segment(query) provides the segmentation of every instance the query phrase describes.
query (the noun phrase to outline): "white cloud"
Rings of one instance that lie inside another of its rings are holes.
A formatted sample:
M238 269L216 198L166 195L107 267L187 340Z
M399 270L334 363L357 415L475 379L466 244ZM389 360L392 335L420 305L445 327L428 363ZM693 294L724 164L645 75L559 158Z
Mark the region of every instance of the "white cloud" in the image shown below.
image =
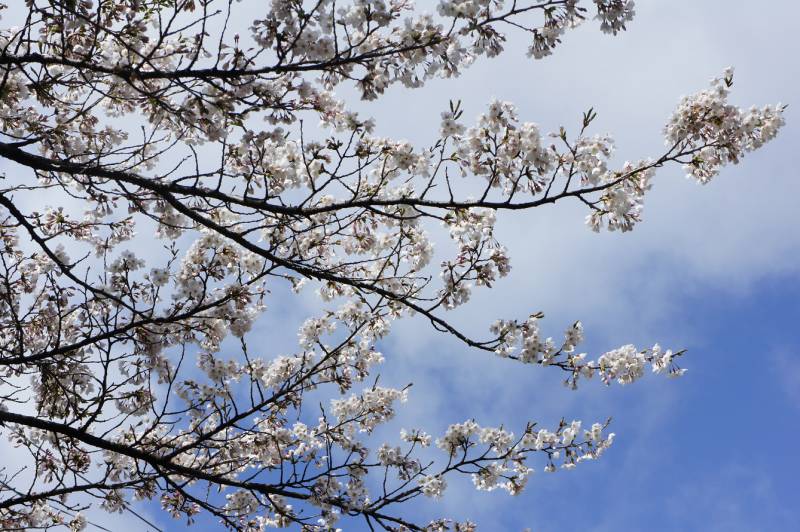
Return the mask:
M800 352L784 349L779 349L774 351L772 358L774 374L777 378L781 388L791 405L800 410Z

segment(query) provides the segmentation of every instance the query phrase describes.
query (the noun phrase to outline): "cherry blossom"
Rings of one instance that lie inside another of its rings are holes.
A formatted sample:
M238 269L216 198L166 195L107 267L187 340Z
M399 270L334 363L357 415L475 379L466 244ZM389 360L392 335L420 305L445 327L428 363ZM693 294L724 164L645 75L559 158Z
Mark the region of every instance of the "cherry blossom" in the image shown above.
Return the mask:
M381 136L382 126L341 97L353 88L363 100L379 99L393 85L417 89L433 78L455 78L478 58L502 54L509 32L520 31L533 58L551 56L573 28L586 22L613 36L635 23L633 0L515 2L480 0L441 0L429 14L405 0L256 2L124 0L117 2L32 0L4 11L0 26L0 155L9 168L0 195L0 435L26 456L0 472L0 528L88 528L88 509L127 513L140 501L158 501L166 514L191 523L201 513L229 529L255 531L293 526L308 530L344 529L359 518L375 529L475 531L476 525L452 515L421 523L405 504L416 497L445 498L456 477L466 476L478 490L519 494L544 472L566 471L602 456L615 440L607 422L562 421L555 426L482 425L473 419L440 427L427 420L394 432L394 419L414 387L382 385L380 363L397 352L385 341L396 321L413 317L471 349L561 376L570 389L592 379L625 385L657 375L681 376L684 351L626 344L594 355L582 351L587 332L578 320L553 337L541 311L526 317L486 316L489 335L459 329L450 313L513 274L513 251L498 240L497 221L518 211L572 200L585 207L591 230L630 231L641 221L661 167L677 164L702 184L775 137L784 123L782 104L742 109L732 104L733 70L680 102L664 129L664 152L617 160L624 147L595 129L595 109L553 131L536 124L506 101L445 103L429 146ZM272 331L263 325L276 316L288 320L302 310L296 326Z

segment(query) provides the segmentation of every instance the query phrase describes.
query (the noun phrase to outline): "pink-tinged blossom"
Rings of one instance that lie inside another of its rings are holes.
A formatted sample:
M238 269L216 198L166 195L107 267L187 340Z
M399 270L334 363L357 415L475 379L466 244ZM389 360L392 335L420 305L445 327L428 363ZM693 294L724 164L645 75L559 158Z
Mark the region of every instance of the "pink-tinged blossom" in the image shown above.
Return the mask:
M388 338L396 320L416 316L418 325L451 336L465 347L527 365L522 369L560 374L570 389L591 378L626 385L652 374L680 377L683 351L625 345L594 356L586 352L582 323L548 325L542 312L494 321L487 336L458 328L450 313L513 274L513 251L498 239L497 221L522 210L571 201L585 207L592 230L631 231L641 222L660 167L677 163L702 184L775 137L784 123L782 105L742 109L730 103L732 70L680 103L664 129L666 150L620 164L615 157L625 148L595 129L596 111L588 110L577 128L548 129L528 119L510 102L494 100L482 110L454 101L445 109L428 146L380 136L381 126L340 97L348 85L364 100L378 99L393 85L418 88L433 78L455 78L478 58L498 56L509 41L504 31L523 30L531 57L549 57L572 29L587 21L612 36L624 30L636 14L631 0L529 2L441 0L429 15L403 0L297 2L273 0L251 13L225 0L167 2L32 2L20 28L1 27L0 156L14 166L0 186L0 431L26 456L0 479L0 529L86 528L81 495L90 492L101 510L123 512L135 501L159 501L167 516L191 522L204 512L231 529L254 531L291 527L328 531L357 516L388 528L473 532L474 523L443 517L425 525L407 517L403 503L420 495L440 499L453 478L463 474L481 491L523 492L537 470L557 472L600 457L614 442L607 423L562 422L553 427L482 425L473 419L438 428L423 419L394 436L384 431L414 388L384 386L379 364L396 354ZM297 327L268 327L277 318L291 320L298 311Z

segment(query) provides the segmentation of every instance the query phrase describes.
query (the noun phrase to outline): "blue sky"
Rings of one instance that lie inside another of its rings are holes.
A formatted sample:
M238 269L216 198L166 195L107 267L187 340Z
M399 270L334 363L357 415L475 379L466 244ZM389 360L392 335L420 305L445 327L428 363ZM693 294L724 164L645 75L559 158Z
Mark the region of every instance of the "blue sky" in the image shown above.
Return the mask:
M615 38L602 35L593 22L569 34L553 56L537 63L524 57L524 41L512 37L506 53L494 61L480 61L459 79L437 81L418 91L391 89L385 98L358 107L377 119L378 133L425 145L431 142L448 99L462 99L466 117L476 116L493 96L515 102L522 119L534 121L550 132L563 125L573 129L588 106L598 111L594 132L614 135L620 161L660 154L662 127L681 95L702 89L729 64L737 68L732 100L741 105L788 102L787 123L779 138L703 187L685 179L678 167L661 170L645 206L645 220L632 234L594 234L583 225L584 209L570 204L500 219L498 239L509 247L514 270L491 291L476 292L472 303L453 315L453 320L480 336L496 318L520 318L540 309L548 315L542 324L548 335L559 336L571 321L582 319L588 336L585 348L594 354L628 343L688 349L686 377L675 381L649 377L631 386L606 388L595 380L576 392L562 387L557 372L518 365L470 351L413 320L400 323L382 349L387 359L381 371L383 384L414 384L410 400L377 439L395 437L401 427L418 426L438 435L450 423L474 417L481 423L519 428L530 418L552 425L562 416L591 422L613 416L617 441L600 461L551 475L537 472L521 496L476 492L468 483L453 482L442 502L417 502L407 516L451 515L475 520L483 530L586 531L784 531L800 522L798 495L800 416L800 181L797 170L800 42L796 36L797 4L788 0L753 3L716 0L637 1L637 16L627 32ZM267 311L264 336L309 313L316 304L309 298L277 300L269 306L290 313ZM93 514L93 520L115 530L142 530L138 521ZM165 530L183 530L184 523L170 523L157 509L141 509ZM361 530L361 522L342 522L343 530ZM294 343L294 333L276 343Z
M462 97L467 114L477 114L492 96L516 102L523 119L537 121L545 130L575 124L582 111L592 105L599 114L594 131L615 136L620 160L656 154L661 147L661 127L680 96L697 90L729 64L737 68L733 100L743 106L781 101L790 105L781 138L703 187L685 179L678 167L661 170L645 206L645 221L631 235L593 235L583 227L580 207L564 205L500 222L500 238L510 249L514 271L492 291L478 294L473 306L457 316L463 325L479 331L492 319L545 310L548 332L556 337L571 320L582 319L587 331L587 348L594 353L628 342L688 349L686 378L676 381L651 378L624 388L594 385L572 392L560 386L557 375L470 353L440 338L420 339L422 325L407 324L392 338L397 357L389 357L382 373L416 382L402 424L420 420L460 421L474 415L480 422L521 426L528 417L554 423L562 416L590 421L613 415L618 441L602 460L565 474L537 474L518 498L475 492L468 484L451 489L442 504L454 514L473 519L486 530L628 530L777 531L793 529L800 518L797 491L800 458L795 449L800 409L800 287L800 232L796 221L800 199L796 155L800 133L796 116L799 44L793 26L798 7L789 1L768 3L660 1L638 3L638 15L626 33L616 38L604 37L589 24L565 38L563 47L545 61L528 63L512 45L500 60L478 63L456 83L438 82L423 89L432 95L410 101L400 90L369 108L391 135L415 139L431 129L431 117L447 98ZM418 110L397 115L395 108Z

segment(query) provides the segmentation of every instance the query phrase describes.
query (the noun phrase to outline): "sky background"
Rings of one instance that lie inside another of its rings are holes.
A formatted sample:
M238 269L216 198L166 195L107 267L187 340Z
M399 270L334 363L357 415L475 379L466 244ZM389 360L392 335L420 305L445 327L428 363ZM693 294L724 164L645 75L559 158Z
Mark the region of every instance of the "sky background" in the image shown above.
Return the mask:
M520 496L475 491L469 481L451 485L441 503L420 505L420 515L433 516L441 504L447 514L475 520L483 530L626 530L791 531L800 521L797 484L800 461L795 445L800 409L800 259L800 185L795 164L800 130L795 116L800 48L795 25L798 8L793 2L668 1L637 2L637 15L627 31L614 38L601 34L592 22L567 35L551 57L533 62L523 55L524 40L513 36L504 56L478 62L457 80L434 81L419 91L394 90L363 109L377 119L379 133L427 144L435 133L439 113L450 99L462 99L466 117L478 115L493 97L516 103L521 118L552 132L562 125L574 131L583 110L593 106L598 113L593 132L615 136L619 161L657 155L663 148L662 127L681 96L701 89L728 65L737 69L732 101L743 106L788 102L787 125L778 139L704 187L685 178L679 167L662 168L645 205L644 220L631 234L594 234L585 227L583 206L565 203L521 215L500 216L498 239L509 248L514 270L491 291L475 291L474 300L456 315L463 327L481 334L492 319L524 316L539 309L546 313L543 330L557 338L575 318L584 321L589 353L598 353L628 342L688 349L686 377L675 381L650 377L631 386L606 388L596 381L574 392L562 387L557 373L485 356L433 334L422 323L404 322L395 327L382 374L382 382L415 383L395 426L425 425L434 434L473 415L479 423L521 427L528 418L556 425L561 416L592 422L614 416L615 445L600 461L557 474L536 473Z
M575 129L582 111L592 106L599 113L593 131L615 136L620 161L659 154L663 144L661 128L681 96L700 90L727 65L737 68L732 102L741 105L788 102L787 125L778 139L704 187L684 178L680 167L662 168L645 203L644 221L631 234L594 234L583 225L584 208L565 204L519 216L500 216L498 239L509 247L514 270L491 291L479 291L458 319L478 333L495 317L518 317L540 309L547 313L542 328L557 338L568 323L581 318L587 333L586 349L595 354L628 342L688 349L686 377L677 381L649 377L631 386L606 388L596 382L574 392L562 387L556 374L464 350L455 342L425 334L422 325L405 322L395 329L383 374L415 382L409 403L401 413L401 427L423 419L433 427L473 416L481 423L521 427L530 417L554 425L562 416L591 422L614 416L615 445L600 461L553 475L537 473L520 496L476 492L469 483L450 487L443 503L451 514L473 519L485 530L679 531L782 531L796 529L800 516L797 489L800 460L795 444L800 416L800 229L800 190L796 161L800 133L796 113L800 69L795 2L668 1L637 2L637 14L628 31L614 38L600 34L592 22L567 35L552 57L536 62L525 59L521 40L513 39L500 59L479 62L455 82L432 82L422 92L392 91L386 98L367 107L387 136L428 139L448 98L462 98L466 116L478 114L492 97L516 102L522 119L538 122L544 130Z
M379 101L355 106L377 119L377 133L427 146L438 132L439 114L451 99L462 99L466 118L476 117L493 97L516 103L521 119L537 122L546 132L563 125L574 132L583 111L592 106L598 114L592 133L611 133L617 141L618 162L659 155L663 147L662 127L682 95L702 89L728 65L737 68L732 102L742 105L788 102L787 125L777 139L704 187L686 179L678 166L660 170L645 204L644 221L632 234L594 234L584 225L585 207L569 203L499 218L497 238L510 249L513 271L491 290L475 290L472 302L452 315L453 321L480 338L496 318L520 318L544 310L543 332L558 338L569 323L582 319L588 338L583 348L593 356L626 343L688 349L685 378L674 380L650 376L630 386L605 388L595 379L574 392L562 387L557 371L520 365L467 349L414 320L399 322L382 348L387 360L380 371L382 385L415 383L408 402L373 441L394 440L400 428L416 426L438 435L451 423L474 417L478 423L520 429L530 418L552 427L562 417L592 422L614 417L615 444L599 461L582 464L575 471L546 474L538 470L520 496L475 491L469 482L452 482L442 502L419 500L408 515L423 519L444 514L476 521L482 530L585 531L782 531L795 529L800 519L798 496L800 417L800 248L800 182L796 166L800 124L797 117L800 43L795 31L800 8L792 1L663 0L637 2L637 15L627 31L614 38L601 34L593 22L567 34L554 55L539 62L524 57L525 41L513 36L502 57L478 62L456 80L436 80L416 92L394 87ZM294 334L279 336L289 322L307 317L317 304L311 295L273 300L260 333L272 347L294 344ZM143 525L127 516L92 514L92 520L112 530L142 530ZM165 530L182 530L186 525L169 521L157 509L144 507L142 513ZM361 522L342 522L343 530L360 530ZM213 529L210 522L199 522L197 529Z

